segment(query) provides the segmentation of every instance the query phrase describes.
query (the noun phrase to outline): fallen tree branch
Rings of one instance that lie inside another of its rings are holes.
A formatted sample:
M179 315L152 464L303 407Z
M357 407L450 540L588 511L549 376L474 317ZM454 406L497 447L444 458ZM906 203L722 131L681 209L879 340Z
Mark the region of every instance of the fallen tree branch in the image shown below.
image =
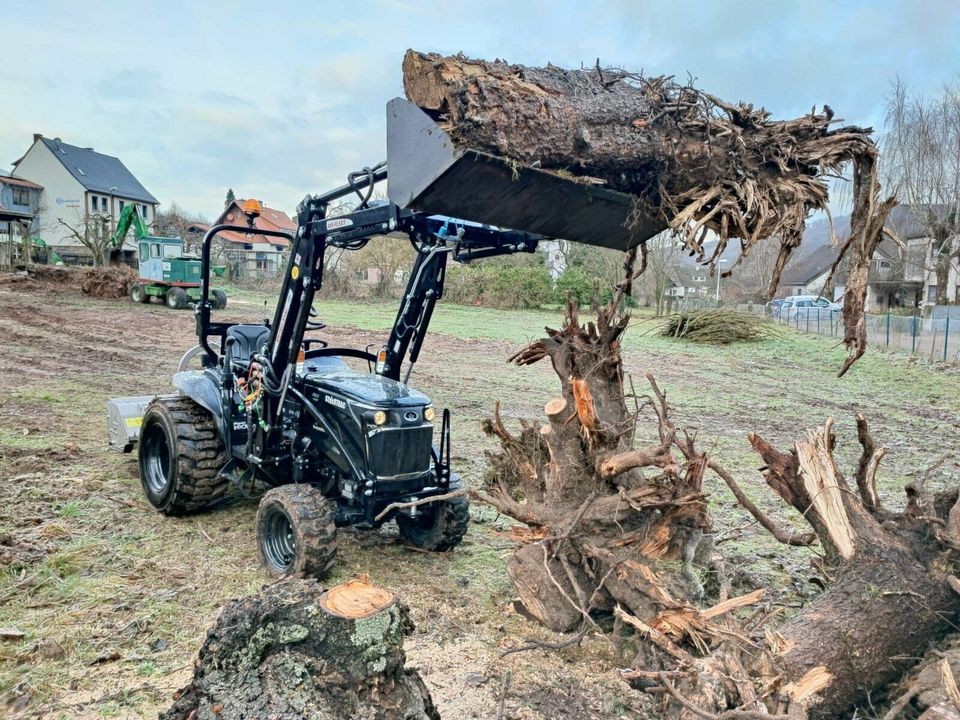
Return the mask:
M429 497L407 502L394 502L389 504L379 513L374 518L374 522L378 522L394 511L403 509L407 509L437 502L449 500L469 494L469 489L464 487L455 491L439 495Z

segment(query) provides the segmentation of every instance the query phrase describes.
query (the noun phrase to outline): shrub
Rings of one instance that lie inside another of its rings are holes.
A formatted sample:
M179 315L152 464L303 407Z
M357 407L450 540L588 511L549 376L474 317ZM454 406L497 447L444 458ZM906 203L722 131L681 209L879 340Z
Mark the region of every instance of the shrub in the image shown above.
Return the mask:
M597 275L580 265L576 265L567 268L556 281L555 290L555 301L563 303L570 292L580 306L589 306L594 300L602 304L612 299L614 287L610 279ZM631 297L627 304L634 304Z
M488 264L454 265L448 269L445 287L445 297L452 302L470 305L480 305L508 309L524 309L537 307L550 299L552 294L552 282L548 271L541 265Z

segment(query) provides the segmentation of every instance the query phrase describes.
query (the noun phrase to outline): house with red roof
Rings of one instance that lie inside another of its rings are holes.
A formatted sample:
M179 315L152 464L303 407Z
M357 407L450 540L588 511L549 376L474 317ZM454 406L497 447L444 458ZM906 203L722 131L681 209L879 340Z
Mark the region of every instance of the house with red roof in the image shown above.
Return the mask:
M288 232L293 235L298 225L284 212L261 203L262 207L261 215L255 219L253 226L249 232L223 231L217 235L223 244L224 254L230 262L234 274L244 277L269 277L274 276L283 270L286 257L285 253L289 248L289 242L281 238L265 236L257 233L256 229ZM243 211L244 199L236 199L226 205L214 224L247 225L247 217Z

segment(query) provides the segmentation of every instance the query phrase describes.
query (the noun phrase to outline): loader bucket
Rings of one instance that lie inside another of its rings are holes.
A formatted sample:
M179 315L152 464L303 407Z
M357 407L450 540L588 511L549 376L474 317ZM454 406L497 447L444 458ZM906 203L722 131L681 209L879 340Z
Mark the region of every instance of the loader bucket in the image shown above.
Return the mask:
M414 104L402 98L395 98L387 104L387 133L388 197L394 204L411 209L618 250L627 250L638 245L664 229L665 225L654 216L642 216L629 227L627 220L634 206L634 196L518 164L485 152L457 147L433 119Z

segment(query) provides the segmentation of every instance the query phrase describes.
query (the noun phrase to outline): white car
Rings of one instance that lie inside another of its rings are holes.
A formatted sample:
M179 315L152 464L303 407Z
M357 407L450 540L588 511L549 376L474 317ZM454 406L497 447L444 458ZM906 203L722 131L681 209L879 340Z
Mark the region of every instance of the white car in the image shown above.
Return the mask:
M798 322L802 323L819 319L823 321L830 321L839 316L842 310L842 305L814 295L798 295L785 298L773 316L780 322Z

